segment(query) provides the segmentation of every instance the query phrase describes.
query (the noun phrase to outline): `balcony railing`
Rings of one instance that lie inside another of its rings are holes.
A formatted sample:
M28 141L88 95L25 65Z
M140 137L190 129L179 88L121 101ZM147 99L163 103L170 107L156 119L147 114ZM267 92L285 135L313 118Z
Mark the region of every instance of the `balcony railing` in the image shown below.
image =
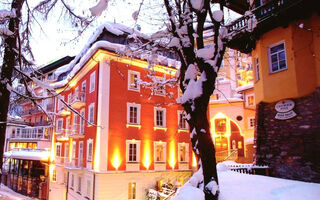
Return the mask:
M70 126L69 130L68 131L68 136L71 138L83 138L84 136L84 125L82 126L79 124L74 125Z
M289 7L294 3L302 1L303 0L295 0L297 1L289 0L274 0L267 3L252 10L251 11L255 16L258 22L258 23L264 20L269 17L274 16L275 16L281 11ZM246 28L248 27L248 16L243 16L234 21L228 25L227 24L228 33L231 33L235 31L241 31Z
M81 92L73 94L72 98L71 98L70 102L73 108L79 109L80 108L84 106L85 104L86 97L85 92Z
M56 163L59 164L64 165L64 167L82 168L83 168L83 162L84 164L82 157L81 159L77 158L74 158L70 159L70 157L59 157L57 156L55 160Z
M309 2L305 0L272 0L250 11L254 15L257 23L255 29L254 38L259 38L259 34L260 35L278 26L282 25L286 25L291 21L302 15L306 12L312 12L305 8L311 7ZM252 41L252 37L250 37L251 32L253 27L249 27L252 20L249 19L253 16L245 15L229 23L226 27L228 31L229 38L231 38L228 42L228 47L236 49L246 53L250 52L255 46L255 41Z
M46 140L50 139L50 136L52 131L52 127L44 126L42 127L33 127L21 128L17 128L16 132L12 133L10 139L42 139Z

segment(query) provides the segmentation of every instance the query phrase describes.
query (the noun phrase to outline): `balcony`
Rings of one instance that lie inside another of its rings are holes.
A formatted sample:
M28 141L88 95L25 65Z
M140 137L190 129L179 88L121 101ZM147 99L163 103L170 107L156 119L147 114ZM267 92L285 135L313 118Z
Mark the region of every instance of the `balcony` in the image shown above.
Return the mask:
M86 98L84 97L86 97L85 92L80 92L77 94L78 93L73 94L71 100L70 99L70 104L71 104L73 108L78 109L79 109L84 106L85 106L85 102Z
M70 126L69 130L68 128L68 136L71 138L77 139L80 138L84 138L84 124L81 128L80 124L77 124L75 125Z
M62 107L58 108L58 114L61 116L67 116L71 114L71 112L68 107L64 105L65 106L60 106Z
M46 126L42 126L44 127L31 127L21 128L17 128L16 132L12 132L10 138L10 139L14 139L33 140L49 140L52 131L52 127Z
M54 111L55 104L53 103L49 103L51 104L47 104L47 111L52 112Z
M21 115L22 116L26 116L31 115L31 109L24 109L26 110L22 110Z
M311 1L303 0L271 0L271 1L250 11L255 15L257 22L257 26L253 32L248 31L248 27L249 17L245 16L241 17L225 26L228 30L229 38L231 38L228 42L227 46L233 49L239 50L244 53L248 53L252 51L255 47L255 40L259 39L260 36L269 31L277 27L281 26L286 27L291 21L305 18L311 15L313 10L320 9L316 6L312 6Z
M57 141L68 141L69 139L68 129L65 129L60 132L56 132L56 137Z

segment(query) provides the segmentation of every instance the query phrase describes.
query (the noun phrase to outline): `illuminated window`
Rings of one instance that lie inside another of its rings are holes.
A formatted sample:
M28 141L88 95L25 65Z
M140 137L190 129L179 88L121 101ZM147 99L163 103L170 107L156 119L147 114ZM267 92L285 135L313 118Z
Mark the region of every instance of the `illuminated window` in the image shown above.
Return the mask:
M84 134L84 130L85 122L83 118L81 118L80 121L80 134ZM80 111L80 115L83 117L85 117L85 109L83 109Z
M269 54L269 59L270 73L272 73L280 71L287 69L286 61L285 44L283 41L282 43L280 43L270 46L268 50Z
M132 182L130 184L129 182L128 189L128 198L129 200L133 200L136 199L136 183Z
M185 120L186 115L184 111L180 111L179 109L178 114L178 128L181 129L187 129L187 123L186 118Z
M95 72L93 72L92 74L91 72L90 78L90 82L89 93L93 92L95 89Z
M91 162L92 161L93 147L93 143L92 138L90 141L90 138L87 142L87 162Z
M83 141L79 141L79 146L78 159L78 163L79 167L82 167L83 157Z
M94 123L94 103L91 103L89 106L88 120L90 123Z
M255 72L255 81L258 82L256 81L260 80L260 74L259 69L260 71L259 66L259 58L254 58L254 62Z
M185 143L178 143L178 152L179 162L188 162L188 154L189 150L188 147L189 145Z
M155 162L165 162L166 158L166 143L164 142L154 142L154 150Z
M130 124L140 124L140 113L141 105L139 104L131 103L127 103L127 123Z
M57 126L56 130L57 132L61 132L63 128L63 120L64 119L60 118L58 119L57 120Z
M86 87L86 80L84 80L81 85L81 91L80 96L79 96L81 101L85 101Z
M253 117L249 118L248 119L248 127L249 129L253 129L255 125L255 118Z
M140 154L140 141L130 140L128 140L127 143L127 162L139 162Z
M75 159L76 157L76 143L74 140L72 143L72 159Z
M226 132L226 119L215 119L215 128L216 134L222 134Z
M238 149L242 149L242 142L240 141L238 141Z
M131 90L136 91L140 91L140 87L138 83L138 82L140 78L140 73L138 72L129 70L128 73L128 89Z
M52 181L55 182L56 182L57 178L56 174L57 176L55 168L52 173Z
M82 177L80 176L78 176L78 186L77 190L79 194L81 194L82 184Z
M246 102L247 106L254 106L255 104L254 96L252 93L251 95L247 95L246 98Z
M153 124L157 127L166 127L166 109L164 108L155 107L154 110L154 120L155 124Z
M56 143L56 155L57 157L61 157L61 143Z

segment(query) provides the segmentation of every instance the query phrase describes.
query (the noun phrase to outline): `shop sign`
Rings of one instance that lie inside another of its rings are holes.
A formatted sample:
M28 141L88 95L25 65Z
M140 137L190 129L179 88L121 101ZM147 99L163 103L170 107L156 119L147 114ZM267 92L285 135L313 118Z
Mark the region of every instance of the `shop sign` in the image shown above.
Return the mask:
M275 106L276 111L279 112L287 112L293 109L295 105L294 101L290 100L284 100L277 102Z
M290 119L298 115L292 110L288 112L280 113L280 112L276 114L275 119L284 120Z
M295 104L293 100L286 99L288 100L283 100L276 103L275 108L275 109L277 112L275 119L281 120L285 120L290 119L298 115L293 111L293 109L295 106Z

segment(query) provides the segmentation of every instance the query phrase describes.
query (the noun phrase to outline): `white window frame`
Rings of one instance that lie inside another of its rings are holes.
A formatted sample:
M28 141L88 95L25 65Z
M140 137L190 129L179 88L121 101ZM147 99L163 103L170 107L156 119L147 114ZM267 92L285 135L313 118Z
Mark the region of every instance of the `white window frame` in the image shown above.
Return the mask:
M80 134L84 134L85 120L82 118L80 118L80 128L79 132ZM80 114L82 117L85 117L85 109L81 109Z
M65 143L65 147L64 152L65 153L64 156L65 158L69 158L69 143L67 143L69 142ZM68 160L67 159L67 161L68 161Z
M140 121L141 109L141 104L131 103L127 103L127 124L131 124L140 125ZM130 107L136 107L137 109L137 123L131 122L130 121Z
M62 152L62 144L60 143L56 143L55 148L56 152L55 150L55 156L57 157L61 157L61 152L62 154L61 150ZM58 146L59 148L59 155L58 152Z
M57 173L56 169L53 169L52 174L52 180L51 178L52 182L56 182L57 180Z
M90 82L89 89L89 93L92 93L95 89L95 79L96 81L95 75L95 71L91 73L90 76Z
M127 140L126 143L126 162L129 163L139 163L140 161L140 141L138 140ZM129 161L129 148L130 144L136 144L136 160Z
M79 91L86 93L86 80L84 80L81 84L81 90ZM85 90L82 89L85 88Z
M288 69L287 60L286 52L286 48L285 41L280 41L280 42L273 44L268 47L268 52L269 68L269 73L271 74L283 71ZM284 69L280 69L279 60L278 61L278 70L274 71L272 69L272 65L271 56L275 54L277 54L278 55L280 51L275 53L271 54L271 48L275 47L276 46L280 45L282 44L284 45L284 49L283 52L284 50L285 59L285 63L286 67Z
M256 82L260 80L260 73L259 58L257 57L255 58L254 59L254 70L255 78L254 76L255 82Z
M159 141L155 141L154 144L154 162L157 163L165 163L166 161L166 142ZM157 160L157 146L163 146L163 159L161 160Z
M247 94L246 97L246 105L247 107L254 106L255 106L255 95L253 94ZM249 97L253 97L253 104L251 105L249 105Z
M185 130L189 129L188 128L188 123L186 119L184 119L185 125L185 127L182 127L180 126L181 114L184 114L186 117L186 113L182 110L178 110L177 112L178 114L178 129Z
M140 85L137 81L137 87L133 87L131 84L131 75L137 75L137 80L141 79L140 78L140 72L135 71L131 70L128 70L128 90L133 91L141 92L140 91Z
M94 123L94 112L95 114L94 108L95 104L93 103L91 103L88 108L88 121L92 123ZM89 122L88 125L89 126L90 126Z
M76 159L76 141L73 141L72 144L72 159Z
M87 163L90 162L91 163L92 162L93 152L93 140L92 139L88 139L87 142L86 156L87 160L86 158ZM91 155L89 155L89 149L90 143L92 147L91 151Z
M255 117L249 117L248 120L248 129L254 129L255 125ZM251 125L251 120L253 120L253 125Z
M187 143L178 143L178 162L181 163L185 163L189 162L189 144ZM185 146L186 150L185 155L186 153L185 157L186 155L186 159L185 161L181 161L180 158L180 148L181 146Z
M166 108L156 107L154 107L154 127L166 127ZM162 111L163 113L162 125L159 125L157 122L157 111Z
M63 118L59 118L58 120L57 118L57 125L56 123L57 129L56 127L56 132L61 133L63 129ZM61 122L61 127L59 126L59 122Z
M79 142L78 146L79 144L78 151L78 166L81 167L82 167L83 163L83 148L84 150L83 145L83 141L79 141Z

